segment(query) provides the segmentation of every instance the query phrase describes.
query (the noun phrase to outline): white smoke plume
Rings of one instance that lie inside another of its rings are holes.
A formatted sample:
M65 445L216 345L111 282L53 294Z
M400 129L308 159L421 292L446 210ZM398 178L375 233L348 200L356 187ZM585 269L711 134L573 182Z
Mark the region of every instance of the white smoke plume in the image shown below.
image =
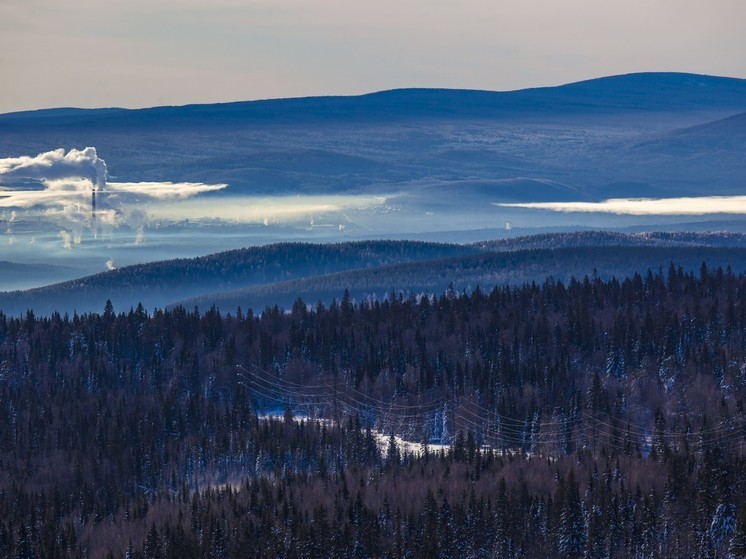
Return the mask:
M67 153L61 148L53 151L42 153L34 157L26 156L11 158L0 159L0 180L32 179L44 182L65 179L87 179L98 189L103 189L106 185L107 169L105 161L97 156L96 147L87 147L82 150L72 149Z
M124 222L136 232L135 244L141 244L144 240L144 230L147 223L147 216L145 212L138 208L133 208L124 213Z
M63 241L63 245L65 249L70 250L72 249L72 238L70 234L65 230L63 229L64 230L60 230L59 235L62 239Z
M0 158L0 182L27 179L35 180L42 184L43 189L39 190L0 188L0 207L17 208L77 204L87 204L90 200L91 188L106 192L108 196L127 202L134 197L155 200L185 199L201 194L224 189L228 185L222 184L157 182L118 182L107 184L107 169L105 161L97 156L95 147L87 147L82 150L72 149L67 153L62 149L46 152L33 157Z
M115 265L114 264L112 259L108 259L105 264L107 271L112 271L117 269Z
M100 233L105 236L121 225L127 225L136 233L135 244L143 243L148 214L143 202L162 203L168 201L177 201L226 188L225 184L155 182L141 182L137 183L119 182L107 183L107 165L92 146L81 150L72 149L67 152L63 149L46 152L33 157L0 158L0 208L25 209L28 216L37 215L45 221L63 229L59 234L66 249L70 249L76 244L80 244L85 230L90 229L97 239ZM93 190L97 191L95 213L91 195ZM36 182L36 188L24 183L29 181ZM8 224L8 233L12 233L10 226L13 221L13 216Z
M6 232L7 234L11 234L12 236L13 230L13 223L16 219L17 215L16 211L12 211L11 214L10 218L8 221L8 226Z

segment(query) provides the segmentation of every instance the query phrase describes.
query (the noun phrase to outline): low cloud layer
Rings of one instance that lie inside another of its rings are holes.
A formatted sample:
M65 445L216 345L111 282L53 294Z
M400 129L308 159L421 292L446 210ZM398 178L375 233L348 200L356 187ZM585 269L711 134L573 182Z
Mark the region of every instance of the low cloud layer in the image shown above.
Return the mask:
M123 194L130 194L162 200L185 199L200 194L222 190L228 186L224 184L184 183L160 182L141 182L135 183L113 182L108 184L107 192Z
M684 215L689 216L719 214L746 214L746 196L713 196L711 197L692 197L653 199L611 199L600 202L563 202L541 203L495 203L499 207L504 207L546 210L567 213L603 213L621 215L650 216L655 215Z
M348 211L363 211L382 208L387 200L385 196L359 195L297 195L293 196L245 196L237 197L225 196L201 200L188 200L176 206L161 205L152 209L150 213L154 218L167 219L221 220L237 223L283 223L306 221L312 226L317 225L313 218L337 213L336 218Z

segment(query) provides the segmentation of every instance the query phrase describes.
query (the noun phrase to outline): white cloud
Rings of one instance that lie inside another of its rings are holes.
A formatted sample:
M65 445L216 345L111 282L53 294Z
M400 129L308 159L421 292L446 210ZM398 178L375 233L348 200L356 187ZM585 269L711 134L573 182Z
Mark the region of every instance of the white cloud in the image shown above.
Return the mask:
M149 214L152 218L169 220L188 219L225 220L242 223L263 223L267 225L282 222L311 219L316 216L351 210L362 210L381 207L385 202L386 197L358 195L298 195L294 196L244 196L240 197L224 196L201 200L187 200L177 205L155 204L149 208Z
M746 196L714 196L710 197L690 197L655 199L611 199L600 202L563 202L541 203L496 203L495 206L518 208L546 210L567 213L607 213L611 214L644 216L649 215L697 215L720 214L746 214Z

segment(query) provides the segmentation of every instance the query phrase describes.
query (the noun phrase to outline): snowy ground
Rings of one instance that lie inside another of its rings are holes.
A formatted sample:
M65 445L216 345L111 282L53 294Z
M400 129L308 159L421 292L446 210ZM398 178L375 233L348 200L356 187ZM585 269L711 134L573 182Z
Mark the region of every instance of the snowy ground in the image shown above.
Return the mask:
M395 434L394 439L398 449L401 454L408 454L419 457L422 453L423 447L422 443L405 439ZM371 429L371 433L376 443L381 454L385 455L389 447L391 435L387 434L375 429ZM323 418L316 418L300 415L293 415L293 420L298 423L305 422L314 422L318 424L330 426L334 425L334 421ZM271 419L278 420L283 419L283 412L279 411L263 414L258 416L260 420L267 420ZM439 444L428 444L428 450L435 453L448 451L451 445Z

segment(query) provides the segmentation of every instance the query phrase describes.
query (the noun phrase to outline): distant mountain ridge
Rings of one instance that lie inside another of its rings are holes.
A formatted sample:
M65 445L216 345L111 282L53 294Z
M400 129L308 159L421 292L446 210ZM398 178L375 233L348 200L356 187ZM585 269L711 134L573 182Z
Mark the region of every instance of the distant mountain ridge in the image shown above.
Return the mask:
M67 108L0 115L0 158L34 155L52 150L94 146L107 165L111 182L178 182L228 185L199 199L170 204L137 199L130 208L119 207L116 196L110 198L118 216L142 215L150 242L133 248L138 251L158 250L158 259L173 254L195 256L213 249L170 247L176 232L199 235L199 227L210 227L215 239L228 232L229 244L214 242L211 247L229 247L290 239L324 239L333 242L359 238L456 239L459 232L505 229L562 230L568 228L623 228L644 225L651 231L678 222L724 220L724 215L646 217L527 209L506 204L574 202L599 202L611 198L668 198L742 195L746 170L745 148L746 80L678 73L642 73L593 79L560 86L502 92L437 89L399 89L354 96L313 97L129 110L112 108L89 110ZM111 248L96 246L101 261L132 262L133 247L116 244ZM62 226L42 218L37 225L55 241ZM127 242L131 232L120 218L114 233ZM37 211L16 213L28 226ZM15 250L34 239L18 236ZM142 261L156 259L153 252L136 257ZM239 239L247 231L262 241ZM84 251L72 250L69 259L79 258Z
M228 188L213 195L342 194L402 195L395 203L421 213L430 200L443 200L445 210L457 209L460 201L469 201L469 222L478 206L483 224L490 221L491 202L587 200L625 196L625 184L635 184L634 196L696 195L707 184L707 193L729 193L742 190L743 159L740 141L734 133L740 121L717 125L716 121L746 112L746 79L667 73L645 73L600 78L559 86L503 92L437 89L399 89L354 96L312 97L134 109L56 109L0 115L0 157L31 155L58 148L95 146L108 166L110 175L124 181L178 181L228 184ZM691 153L687 141L695 146L697 157L689 162L681 157Z
M290 122L312 118L324 119L335 118L372 120L384 117L497 118L509 116L513 113L542 113L609 112L634 110L671 112L679 110L710 109L715 104L723 108L746 108L746 79L680 73L636 73L585 80L563 85L505 91L423 88L405 88L348 96L319 96L176 106L163 106L139 109L106 108L102 109L64 108L1 114L0 125L64 126L79 118L86 125L111 125L138 126L158 121L162 124L176 125L183 121L192 122L199 118L209 118L210 122L227 124L236 120L273 121L286 119Z

